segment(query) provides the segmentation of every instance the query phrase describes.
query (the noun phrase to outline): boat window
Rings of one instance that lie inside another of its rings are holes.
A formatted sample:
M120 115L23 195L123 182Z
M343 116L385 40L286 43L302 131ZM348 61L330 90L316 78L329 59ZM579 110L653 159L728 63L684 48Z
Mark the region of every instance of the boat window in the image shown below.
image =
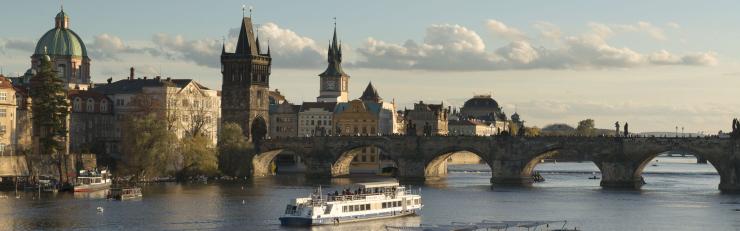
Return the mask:
M354 210L357 211L361 211L359 209L359 205L354 205Z
M354 206L349 206L349 212L353 212L354 210Z
M415 199L414 202L417 206L419 203L419 199Z
M342 208L342 212L347 212L347 206L343 206Z
M361 205L360 206L360 211L362 211L366 210L365 205L363 204Z
M366 204L366 209L369 210L371 209L370 204Z

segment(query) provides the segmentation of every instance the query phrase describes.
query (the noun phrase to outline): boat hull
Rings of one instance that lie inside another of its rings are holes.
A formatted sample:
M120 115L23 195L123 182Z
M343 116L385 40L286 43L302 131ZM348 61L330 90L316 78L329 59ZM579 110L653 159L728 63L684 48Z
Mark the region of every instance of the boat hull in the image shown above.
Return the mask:
M337 217L330 217L314 218L314 219L306 217L280 217L281 225L286 226L310 226L327 225L343 223L348 223L391 218L416 215L420 213L422 209L414 209L403 212L398 211L392 212L388 212L364 215L357 215Z
M107 189L109 189L111 185L110 181L105 183L90 185L79 185L74 187L74 192L92 192Z

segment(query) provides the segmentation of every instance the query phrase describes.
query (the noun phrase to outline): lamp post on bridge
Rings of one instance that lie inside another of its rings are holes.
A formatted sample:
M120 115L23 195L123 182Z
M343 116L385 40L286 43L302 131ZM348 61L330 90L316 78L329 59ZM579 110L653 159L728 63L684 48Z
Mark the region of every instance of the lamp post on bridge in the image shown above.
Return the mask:
M678 126L675 127L676 131L675 129L675 133L674 137L676 137L677 139L678 135Z

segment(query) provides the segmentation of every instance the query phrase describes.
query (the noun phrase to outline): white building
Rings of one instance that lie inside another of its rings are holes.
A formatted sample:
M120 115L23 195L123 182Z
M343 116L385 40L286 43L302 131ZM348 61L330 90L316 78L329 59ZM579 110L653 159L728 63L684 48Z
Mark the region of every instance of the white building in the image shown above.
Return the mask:
M116 120L115 133L120 140L121 134L121 122L125 116L146 110L156 113L168 127L172 131L180 138L196 132L204 135L210 138L215 146L216 145L220 118L220 97L218 91L210 89L191 79L163 79L159 77L151 78L134 78L133 68L130 77L127 79L96 86L90 90L106 95L112 100L114 105L113 109Z
M334 110L337 103L333 102L304 102L301 106L301 108L298 114L298 137L305 137L325 134L326 135L334 134L335 130L332 123Z

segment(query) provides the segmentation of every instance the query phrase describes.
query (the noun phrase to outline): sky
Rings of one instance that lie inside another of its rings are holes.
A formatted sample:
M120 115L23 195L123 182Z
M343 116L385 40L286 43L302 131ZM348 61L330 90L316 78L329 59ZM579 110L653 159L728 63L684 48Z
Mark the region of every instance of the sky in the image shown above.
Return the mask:
M156 1L68 0L63 2L64 9L70 16L70 28L83 38L92 61L91 74L94 82L103 82L110 77L116 80L126 78L129 66L135 67L139 76L164 76L176 78L191 78L213 89L221 88L219 60L222 42L233 49L243 13L242 5L252 9L251 15L264 50L269 42L273 57L270 88L279 90L292 102L314 101L320 88L318 75L326 68L326 51L336 17L337 31L343 47L344 69L350 76L350 98L357 98L370 80L385 101L395 101L399 108L412 107L414 102L439 103L458 107L475 94L491 94L508 114L519 113L528 126L542 127L554 123L567 123L574 126L582 119L593 118L599 128L612 128L615 121L628 122L632 132L674 131L677 126L688 132L715 134L720 130L730 131L731 119L740 116L740 34L736 25L740 20L740 1L693 1L669 0L611 2L582 0L562 1L370 1ZM22 75L30 66L30 57L39 38L54 25L54 17L60 10L61 1L36 1L4 0L0 5L0 67L6 76Z

